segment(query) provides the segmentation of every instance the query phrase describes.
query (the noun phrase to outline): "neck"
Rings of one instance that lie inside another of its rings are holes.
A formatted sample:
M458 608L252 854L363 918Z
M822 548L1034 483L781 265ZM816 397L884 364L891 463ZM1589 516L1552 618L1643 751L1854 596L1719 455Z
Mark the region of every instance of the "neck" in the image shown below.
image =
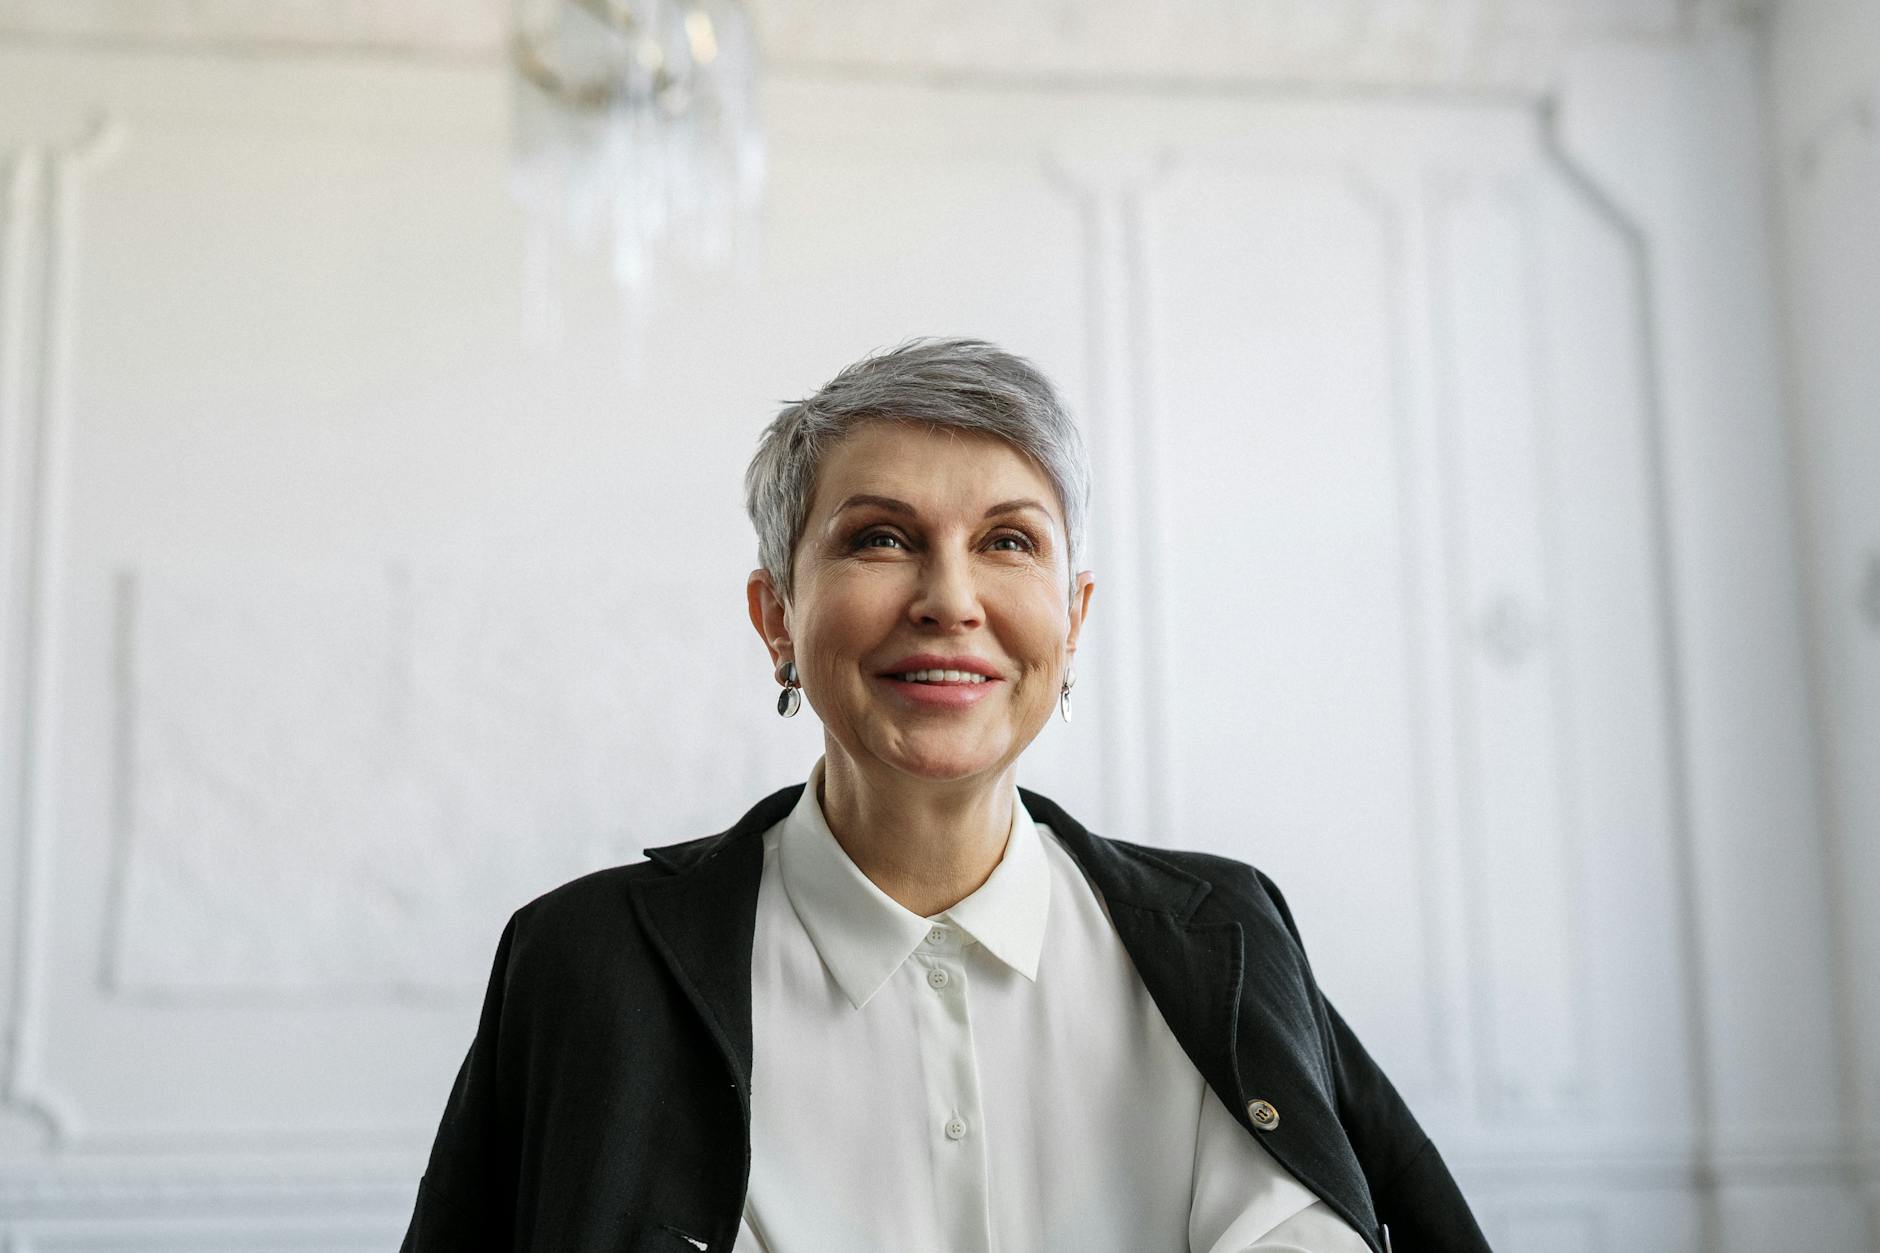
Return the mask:
M1009 764L994 778L938 783L896 775L879 778L866 774L835 752L826 755L818 801L833 836L857 867L889 896L915 914L930 918L945 911L981 887L1002 859L1013 818L1013 791L1016 763Z

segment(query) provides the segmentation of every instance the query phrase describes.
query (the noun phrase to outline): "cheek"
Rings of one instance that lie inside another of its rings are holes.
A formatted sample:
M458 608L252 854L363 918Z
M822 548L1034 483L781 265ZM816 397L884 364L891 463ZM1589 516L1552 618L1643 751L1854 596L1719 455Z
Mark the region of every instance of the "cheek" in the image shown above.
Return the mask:
M896 603L892 594L877 581L849 579L825 579L818 588L816 596L804 606L799 618L797 639L806 647L836 665L844 658L873 649L896 612Z
M1068 629L1067 611L1053 589L1042 591L1034 590L1027 596L1021 612L1014 615L1012 648L1016 658L1022 661L1028 670L1040 677L1049 678L1059 663Z

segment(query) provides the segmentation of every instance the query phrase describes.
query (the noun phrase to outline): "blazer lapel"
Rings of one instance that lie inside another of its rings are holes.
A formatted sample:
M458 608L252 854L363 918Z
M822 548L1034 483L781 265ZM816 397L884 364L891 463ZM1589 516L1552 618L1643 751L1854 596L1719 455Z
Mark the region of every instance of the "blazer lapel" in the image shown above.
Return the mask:
M673 872L667 877L636 880L632 894L641 922L684 993L704 1020L733 1074L748 1127L752 1060L751 975L757 901L763 863L761 834L790 813L805 785L797 784L767 796L724 833L684 843L646 850L649 859Z
M1281 922L1221 902L1213 884L1147 849L1097 837L1048 799L1021 788L1028 813L1048 824L1088 873L1107 903L1114 925L1141 978L1178 1042L1232 1115L1275 1158L1375 1246L1376 1221L1367 1185L1336 1111L1306 970ZM1257 1130L1247 1107L1258 1100L1278 1111L1277 1123Z

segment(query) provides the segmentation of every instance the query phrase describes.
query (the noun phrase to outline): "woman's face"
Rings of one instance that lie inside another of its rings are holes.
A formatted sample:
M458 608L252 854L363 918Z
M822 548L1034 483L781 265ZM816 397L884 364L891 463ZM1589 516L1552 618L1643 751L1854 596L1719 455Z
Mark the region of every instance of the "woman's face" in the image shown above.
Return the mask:
M794 658L804 693L824 724L831 752L840 751L864 776L889 771L940 782L1001 774L1039 732L1052 711L1094 587L1090 572L1079 573L1071 595L1064 516L1050 481L1022 452L996 437L889 422L862 425L824 456L804 533L795 552L793 604L782 606L765 571L752 572L749 589L752 620L771 647L774 662ZM986 682L909 682L901 674L932 667L921 655L974 662L989 675Z

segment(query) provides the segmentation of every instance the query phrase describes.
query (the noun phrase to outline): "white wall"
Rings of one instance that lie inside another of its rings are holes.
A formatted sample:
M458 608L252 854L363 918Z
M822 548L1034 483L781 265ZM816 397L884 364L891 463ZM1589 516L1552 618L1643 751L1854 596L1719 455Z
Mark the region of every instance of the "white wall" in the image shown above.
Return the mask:
M1799 0L1779 10L1773 32L1771 81L1775 139L1769 165L1781 224L1794 473L1802 508L1819 758L1833 869L1851 1125L1870 1213L1880 1216L1880 989L1873 972L1880 967L1880 5Z
M630 369L605 281L575 276L558 345L526 343L521 218L504 196L507 102L501 70L339 54L242 56L0 47L0 676L0 1233L15 1249L385 1247L396 1242L501 920L521 901L577 872L721 826L814 758L814 719L783 724L741 601L753 543L737 507L737 479L761 421L859 353L916 332L982 333L1033 356L1066 388L1091 437L1100 488L1092 557L1101 584L1072 726L1047 730L1025 777L1104 833L1253 859L1286 885L1324 981L1432 1127L1502 1251L1866 1249L1851 1177L1842 1004L1859 967L1835 963L1827 884L1859 855L1822 835L1767 206L1762 69L1752 37L1730 28L1668 40L1587 39L1559 56L1543 89L1406 94L906 83L818 70L773 73L763 267L751 281L705 276L670 288Z

